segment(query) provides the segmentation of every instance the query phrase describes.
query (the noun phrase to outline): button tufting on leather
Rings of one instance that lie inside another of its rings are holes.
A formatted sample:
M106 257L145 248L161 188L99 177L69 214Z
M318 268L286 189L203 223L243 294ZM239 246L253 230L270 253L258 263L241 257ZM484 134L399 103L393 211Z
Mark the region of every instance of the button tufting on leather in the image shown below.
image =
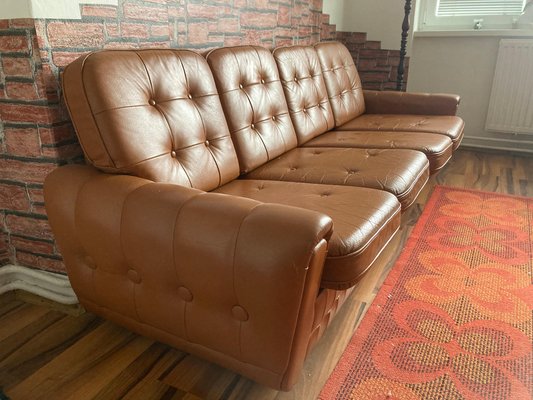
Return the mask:
M249 319L249 315L245 309L241 306L240 305L236 305L232 307L232 315L235 319L243 322L248 320Z
M127 276L129 280L137 284L138 284L141 282L141 278L137 271L131 269L127 271Z
M190 100L191 99L193 98L192 94L189 93L187 96Z
M251 127L251 129L255 129L255 126L252 122Z
M294 82L298 82L298 78L296 76L294 79Z
M262 78L260 82L262 83L260 84L265 84L265 80L263 79Z
M88 267L94 270L98 268L97 267L95 261L92 257L87 255L88 256L85 256L83 260Z
M245 88L244 87L244 86L241 82L239 85L240 90L241 89Z
M171 151L171 152L170 154L172 158L176 158L177 154L176 151Z
M151 99L148 101L149 105L153 106L157 105L156 104L155 100Z
M186 302L191 302L193 299L193 295L191 291L187 288L183 286L182 286L178 288L178 294L181 299Z
M210 145L210 144L209 140L207 140L206 139L205 144L208 148Z
M276 115L272 116L272 120L275 121L276 120L276 116L274 116Z

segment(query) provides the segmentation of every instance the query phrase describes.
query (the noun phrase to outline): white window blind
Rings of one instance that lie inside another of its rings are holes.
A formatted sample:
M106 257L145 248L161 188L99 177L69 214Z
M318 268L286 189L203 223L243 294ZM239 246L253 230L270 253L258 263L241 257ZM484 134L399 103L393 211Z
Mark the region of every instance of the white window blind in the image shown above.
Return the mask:
M440 17L459 16L478 16L501 15L520 15L523 11L526 0L438 0L437 6L436 15Z

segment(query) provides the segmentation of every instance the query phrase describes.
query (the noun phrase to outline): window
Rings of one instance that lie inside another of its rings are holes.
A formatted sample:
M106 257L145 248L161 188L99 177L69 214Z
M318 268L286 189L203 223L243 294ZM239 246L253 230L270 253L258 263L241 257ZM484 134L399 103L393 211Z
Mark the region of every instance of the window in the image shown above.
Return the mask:
M481 29L512 29L517 19L522 13L527 0L424 0L421 6L420 25L420 30L458 30Z

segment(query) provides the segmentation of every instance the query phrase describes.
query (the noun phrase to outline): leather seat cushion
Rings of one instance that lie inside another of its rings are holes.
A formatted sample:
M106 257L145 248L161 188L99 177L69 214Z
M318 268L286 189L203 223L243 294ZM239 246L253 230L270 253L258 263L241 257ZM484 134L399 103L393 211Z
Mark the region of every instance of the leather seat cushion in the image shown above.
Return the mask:
M417 151L400 149L322 148L296 148L245 175L246 179L271 180L362 187L383 190L395 195L404 209L411 205L429 178L429 162L423 153Z
M400 205L394 196L384 191L365 188L275 181L247 180L236 180L214 190L216 192L239 196L269 203L278 203L317 211L332 217L334 229L328 245L328 253L323 274L321 286L334 289L345 289L352 286L358 282L400 226Z
M452 142L450 138L445 135L422 132L404 132L382 131L339 131L335 130L321 135L303 145L306 147L336 147L359 148L372 149L370 148L384 149L388 148L395 149L410 149L422 152L426 155L429 161L431 175L441 169L448 161L452 155Z
M415 132L427 132L443 134L447 136L452 140L454 150L458 147L463 136L464 126L464 121L460 118L456 116L436 116L396 114L364 114L347 122L337 128L337 130L360 131L392 131Z

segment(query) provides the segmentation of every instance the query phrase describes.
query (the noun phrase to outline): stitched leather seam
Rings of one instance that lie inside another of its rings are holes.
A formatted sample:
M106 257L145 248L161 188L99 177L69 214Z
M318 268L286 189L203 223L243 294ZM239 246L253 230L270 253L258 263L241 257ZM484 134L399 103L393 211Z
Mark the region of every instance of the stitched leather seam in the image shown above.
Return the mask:
M235 238L235 242L233 252L232 275L232 287L235 299L236 299L236 305L240 305L239 298L235 286L235 277L236 257L238 244L241 230L244 223L248 217L255 209L262 204L258 204L248 211L248 213L242 219L239 225ZM239 350L239 358L242 358L242 321L240 321L239 324L238 346Z
M87 92L85 82L83 78L84 69L86 61L91 55L90 53L83 61L80 72L83 89L83 94L86 100L86 102L91 112L92 117L94 124L97 129L98 134L101 142L105 150L107 156L111 162L112 166L116 169L116 164L114 159L112 158L107 146L104 140L101 130L94 117L95 115L92 107L87 96ZM86 156L89 153L85 152ZM80 142L81 144L81 139Z
M205 193L199 193L191 197L183 202L180 207L174 219L174 225L172 235L172 258L173 270L176 278L176 282L179 286L181 282L177 269L176 260L176 246L174 245L174 241L176 237L176 233L179 221L182 211L187 203L195 199L199 196L205 194ZM186 320L187 302L183 302L183 332L185 340L190 341L188 337Z

